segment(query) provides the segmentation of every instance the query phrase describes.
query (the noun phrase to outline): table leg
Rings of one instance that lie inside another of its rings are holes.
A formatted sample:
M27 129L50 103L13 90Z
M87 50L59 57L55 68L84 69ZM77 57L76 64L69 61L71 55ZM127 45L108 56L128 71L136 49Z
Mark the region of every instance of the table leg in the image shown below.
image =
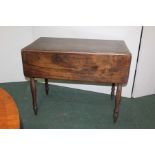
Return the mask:
M45 79L45 89L46 95L48 95L49 89L48 83L48 79L46 77Z
M116 122L118 118L120 105L121 99L122 86L123 85L119 84L118 83L117 88L115 99L115 106L113 116L114 122Z
M32 100L33 106L34 114L37 115L38 108L37 107L36 94L36 83L34 78L30 78L30 84L32 96Z
M115 83L112 83L111 94L111 99L113 99L115 95Z

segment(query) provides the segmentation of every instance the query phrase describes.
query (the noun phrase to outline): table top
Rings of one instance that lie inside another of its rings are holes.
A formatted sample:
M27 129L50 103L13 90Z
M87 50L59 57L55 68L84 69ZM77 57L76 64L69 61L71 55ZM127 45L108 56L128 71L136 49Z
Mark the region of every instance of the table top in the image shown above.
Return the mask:
M120 40L104 40L88 39L84 39L66 38L55 38L41 37L29 45L22 49L22 51L26 51L43 52L65 52L84 53L93 53L97 54L100 53L104 54L104 53L108 54L112 54L117 55L117 54L122 55L130 55L129 49L127 47L124 41Z

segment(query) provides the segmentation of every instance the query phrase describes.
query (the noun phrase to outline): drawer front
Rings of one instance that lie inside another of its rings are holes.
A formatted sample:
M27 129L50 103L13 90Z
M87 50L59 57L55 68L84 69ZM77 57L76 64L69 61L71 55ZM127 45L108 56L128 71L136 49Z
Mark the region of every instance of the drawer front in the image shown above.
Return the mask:
M119 83L126 83L128 79L131 57L130 55L119 55L97 54L90 54L82 53L73 53L43 52L22 52L23 67L25 76L30 77L46 78L66 80L74 80L92 82L99 82L112 83L110 82Z

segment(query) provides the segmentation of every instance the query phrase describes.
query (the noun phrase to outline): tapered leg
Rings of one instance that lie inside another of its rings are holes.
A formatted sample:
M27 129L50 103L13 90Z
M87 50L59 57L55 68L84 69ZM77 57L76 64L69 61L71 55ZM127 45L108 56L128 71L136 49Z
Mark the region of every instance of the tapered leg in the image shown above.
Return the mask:
M36 92L36 83L34 78L30 78L30 84L32 96L32 100L33 106L34 114L37 115L38 108L37 107Z
M122 85L121 84L117 84L117 89L115 99L115 106L113 116L114 122L116 122L118 118L119 114L119 111L121 99Z
M45 78L45 89L46 95L48 95L49 89L48 83L48 79Z
M113 99L115 95L115 83L112 83L111 94L111 99Z

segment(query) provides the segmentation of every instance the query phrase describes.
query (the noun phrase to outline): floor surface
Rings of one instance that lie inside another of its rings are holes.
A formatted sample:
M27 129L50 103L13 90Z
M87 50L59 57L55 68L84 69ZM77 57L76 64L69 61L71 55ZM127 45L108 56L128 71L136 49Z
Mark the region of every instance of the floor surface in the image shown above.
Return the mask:
M40 83L37 83L38 114L36 117L33 113L31 96L29 84L28 82L19 82L15 83L1 83L0 87L5 88L13 97L16 102L19 109L22 124L22 128L29 129L121 129L148 129L155 128L155 95L148 96L135 99L122 98L120 114L118 121L114 125L112 117L114 105L114 99L113 102L110 98L110 95L103 94L63 87L52 85L50 85L50 89L48 97L45 95L44 84Z

